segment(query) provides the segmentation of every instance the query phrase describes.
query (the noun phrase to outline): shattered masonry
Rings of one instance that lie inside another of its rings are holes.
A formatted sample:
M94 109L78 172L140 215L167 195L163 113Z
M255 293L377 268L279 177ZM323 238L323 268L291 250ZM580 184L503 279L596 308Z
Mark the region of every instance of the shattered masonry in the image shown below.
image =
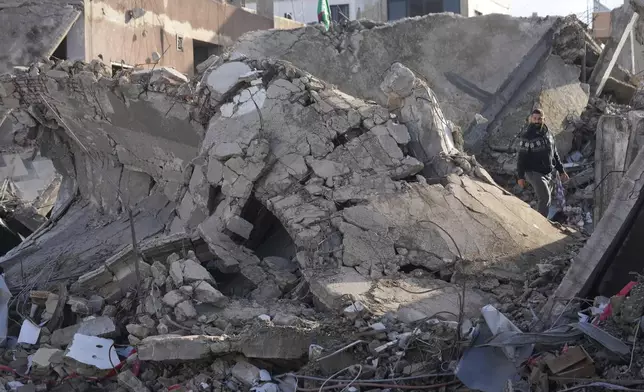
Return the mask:
M455 149L435 95L410 69L395 63L381 82L381 89L390 96L390 109L352 98L284 62L237 59L214 63L203 76L199 91L191 93L191 85L171 70L140 71L111 80L97 62L80 69L63 64L38 72L26 70L5 81L25 103L33 102L30 111L41 123L43 148L69 182L75 181L81 196L107 213L119 213L125 204L138 204L141 239L159 233L197 229L215 257L216 268L225 273L252 274L258 260L249 250L234 244L227 235L249 238L255 226L244 217L244 208L254 198L278 218L294 242L300 269L322 305L335 309L347 289L359 298L379 285L378 278L398 279L400 267L411 264L449 275L460 252L478 271L477 260L494 260L506 266L518 261L530 265L524 254L547 255L557 251L545 245L564 241L564 234L546 224L526 225L528 221L541 222L534 211L499 188L476 161ZM59 257L95 266L111 247L109 242L86 247L60 249ZM53 249L44 236L35 240L41 250L23 257L18 249L6 258L16 267L18 258L29 272L51 257ZM423 165L403 150L432 161L430 172L441 180L437 183L399 181L421 172ZM122 220L112 224L123 244L128 233ZM68 232L59 232L55 225L48 234L59 244ZM485 301L483 293L472 294L473 310ZM457 237L454 245L447 234L465 229L469 235ZM261 281L258 288L277 295L281 292ZM453 292L449 283L437 280L433 283ZM351 289L336 280L349 279ZM8 269L8 281L18 278ZM391 309L412 300L404 298ZM176 217L169 206L176 205ZM415 306L436 306L419 302Z

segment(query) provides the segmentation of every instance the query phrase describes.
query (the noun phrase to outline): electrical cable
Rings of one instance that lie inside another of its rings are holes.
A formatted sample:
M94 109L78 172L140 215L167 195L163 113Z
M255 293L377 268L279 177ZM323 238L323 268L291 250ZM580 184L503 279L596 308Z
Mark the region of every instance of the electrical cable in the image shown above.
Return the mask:
M318 390L319 391L325 390L324 386L336 376L354 367L355 365L351 365L346 367L335 373L324 381ZM357 379L362 372L362 365L357 365L359 367L359 371L355 379ZM349 382L349 385L353 384L356 380ZM331 389L332 389L338 386L332 386ZM346 389L346 385L343 389L343 390ZM301 389L299 390L303 390L305 389ZM325 388L328 389L330 388Z
M426 385L414 386L410 385L390 384L383 384L363 382L358 382L351 384L357 386L363 386L381 388L401 389L406 390L419 390L436 389L454 385L460 384L461 382L457 380L438 384ZM334 389L342 387L342 385L332 385L319 388L298 388L298 391L305 392L319 392L323 390L327 390Z
M414 376L400 377L385 379L356 379L355 382L385 383L395 381L405 381L436 377L454 376L454 372L447 372L443 373L433 373L421 375ZM289 376L294 377L300 379L316 381L324 381L328 378L312 376L307 376L299 375L291 373L281 375L273 377L276 378L281 378ZM349 379L336 379L333 381L352 381Z

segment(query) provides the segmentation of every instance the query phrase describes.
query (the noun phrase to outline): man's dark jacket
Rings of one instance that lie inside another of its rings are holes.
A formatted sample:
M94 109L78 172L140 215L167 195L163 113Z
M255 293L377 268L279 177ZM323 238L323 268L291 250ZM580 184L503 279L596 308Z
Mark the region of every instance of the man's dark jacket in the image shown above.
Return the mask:
M520 140L518 160L517 166L519 179L525 179L525 173L531 171L540 173L546 175L551 173L555 168L560 174L565 172L559 157L555 144L554 139L548 128L545 124L539 124L531 123L523 134Z

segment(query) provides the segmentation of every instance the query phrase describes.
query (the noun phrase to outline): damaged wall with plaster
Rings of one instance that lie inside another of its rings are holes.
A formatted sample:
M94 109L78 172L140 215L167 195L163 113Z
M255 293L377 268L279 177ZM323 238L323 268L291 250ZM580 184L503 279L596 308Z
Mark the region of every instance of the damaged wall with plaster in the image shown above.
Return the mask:
M189 75L194 74L193 45L195 40L223 46L232 45L239 36L250 30L269 29L273 27L273 19L248 12L227 3L199 0L188 6L181 3L158 0L146 2L144 8L145 12L141 17L128 19L125 15L129 11L141 6L139 1L85 1L85 34L87 59L94 59L101 55L105 61L120 64L122 60L129 66L149 64L152 52L164 53L158 65L164 66L171 65L179 71ZM177 49L177 34L184 37L182 50Z

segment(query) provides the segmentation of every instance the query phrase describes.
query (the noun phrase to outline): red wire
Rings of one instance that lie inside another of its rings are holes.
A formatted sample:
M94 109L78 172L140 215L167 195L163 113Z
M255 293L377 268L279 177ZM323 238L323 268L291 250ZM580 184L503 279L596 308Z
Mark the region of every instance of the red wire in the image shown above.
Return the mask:
M127 358L126 358L114 367L106 376L102 377L84 377L87 379L93 381L98 381L107 379L116 375L118 370L119 370L126 364ZM0 371L6 371L15 374L24 379L30 380L32 378L29 376L20 374L14 369L8 366L4 365L0 365ZM136 360L132 366L132 373L136 376L138 376L140 372L140 368L141 364L139 360ZM61 380L61 383L68 380L81 377L81 376L76 373L72 373ZM42 380L49 384L55 384L56 380L52 379ZM128 358L133 355L137 352L135 348Z

